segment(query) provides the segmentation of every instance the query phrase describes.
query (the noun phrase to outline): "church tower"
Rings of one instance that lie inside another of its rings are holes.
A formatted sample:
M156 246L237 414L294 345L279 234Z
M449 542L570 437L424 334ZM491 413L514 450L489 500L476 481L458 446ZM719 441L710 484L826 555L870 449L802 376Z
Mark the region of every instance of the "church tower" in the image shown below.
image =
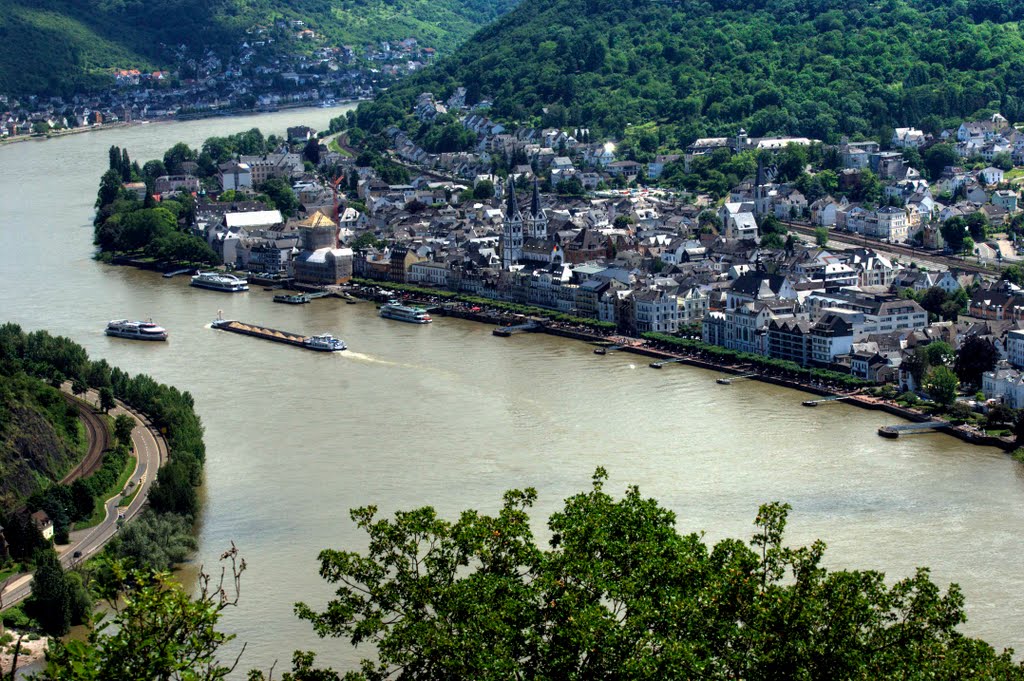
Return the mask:
M506 212L503 227L503 233L501 245L502 265L504 269L508 269L519 261L523 253L524 233L524 218L519 208L515 193L514 181L510 176L508 186Z
M530 212L526 220L526 237L543 240L548 240L548 219L546 213L541 206L541 202L538 182L535 178L531 203Z

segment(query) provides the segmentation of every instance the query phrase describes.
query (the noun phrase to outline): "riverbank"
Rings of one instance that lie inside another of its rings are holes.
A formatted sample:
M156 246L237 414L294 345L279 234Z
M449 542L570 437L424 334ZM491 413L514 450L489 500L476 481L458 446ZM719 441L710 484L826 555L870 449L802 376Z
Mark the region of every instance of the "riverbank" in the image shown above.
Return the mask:
M699 353L684 354L676 348L670 349L654 341L624 336L579 324L545 320L532 331L576 340L599 346L618 346L615 350L639 355L662 361L669 361L776 385L820 397L838 399L863 409L881 411L908 421L919 423L939 420L919 410L902 406L892 401L865 394L863 389L848 390L827 381L819 382L800 380L779 372L764 371L748 363L716 361ZM445 298L428 296L408 302L431 307L431 311L444 315L500 327L522 322L522 316L482 304L470 304L455 302ZM997 447L1009 452L1018 447L1013 439L991 436L969 425L956 425L938 430L969 444ZM371 285L357 285L345 289L354 296L381 302L389 297L402 296L401 289L389 287L387 281Z
M179 122L188 122L209 119L254 116L306 109L334 109L368 100L356 99L338 101L332 107L324 107L306 102L292 103L276 106L273 110L243 109L205 111L136 121L120 121L51 131L45 134L16 135L0 139L0 146L31 141L42 141L91 132L132 128L140 126Z
M50 638L36 635L30 639L31 634L23 634L12 629L7 629L5 633L12 637L11 642L0 645L0 678L7 678L4 676L10 674L14 660L14 653L20 637L21 638L17 661L17 669L27 673L27 667L41 663L45 658L45 654Z

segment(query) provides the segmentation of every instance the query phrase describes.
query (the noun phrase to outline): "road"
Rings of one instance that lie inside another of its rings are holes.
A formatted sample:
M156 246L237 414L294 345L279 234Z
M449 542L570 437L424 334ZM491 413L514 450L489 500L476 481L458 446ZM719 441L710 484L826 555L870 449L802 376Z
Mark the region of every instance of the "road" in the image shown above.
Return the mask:
M57 547L63 566L70 567L98 552L118 531L117 522L119 513L123 514L126 522L136 516L146 503L148 492L159 468L168 458L167 442L156 431L144 416L132 411L119 401L111 415L130 414L136 421L136 427L132 435L133 446L136 454L136 467L130 479L137 482L141 480L141 488L127 507L117 507L122 495L118 493L105 502L106 517L100 524L88 529L72 532L69 545ZM32 574L24 574L10 580L2 592L2 601L5 608L27 598L31 591ZM93 391L86 396L94 405L99 398Z

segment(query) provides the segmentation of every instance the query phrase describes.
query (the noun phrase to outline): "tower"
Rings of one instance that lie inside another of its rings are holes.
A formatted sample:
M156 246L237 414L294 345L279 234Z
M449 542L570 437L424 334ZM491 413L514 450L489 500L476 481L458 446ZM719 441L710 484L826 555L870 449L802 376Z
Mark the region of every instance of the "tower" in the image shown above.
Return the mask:
M519 261L522 255L524 236L523 230L524 220L518 205L515 193L514 181L510 176L508 184L508 192L501 247L503 268L508 269Z
M546 213L541 206L541 202L538 182L535 177L531 202L530 213L526 220L526 237L536 239L547 240L548 236L548 219Z

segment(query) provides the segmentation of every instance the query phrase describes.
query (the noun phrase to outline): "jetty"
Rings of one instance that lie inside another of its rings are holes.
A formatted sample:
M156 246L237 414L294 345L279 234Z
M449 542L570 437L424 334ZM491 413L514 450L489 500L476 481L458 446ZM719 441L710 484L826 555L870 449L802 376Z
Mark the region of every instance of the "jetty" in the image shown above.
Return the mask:
M305 347L306 336L294 333L233 320L217 320L212 324L213 328L272 341L300 347Z
M838 395L812 400L806 400L802 402L802 405L806 407L814 407L831 402L837 402L841 400L848 399L853 396L847 395Z
M671 359L663 360L653 362L648 365L652 368L659 369L668 364L679 363L686 362L688 358L675 358Z
M716 379L716 383L723 385L730 385L734 381L753 378L759 376L759 374L755 373L744 374L744 375L729 377L724 377Z
M183 268L175 270L166 272L163 275L164 278L171 278L180 275L189 273L193 271L193 268Z
M535 331L541 328L540 324L531 321L526 323L516 325L502 326L495 328L492 333L496 336L503 337L509 337L515 334Z
M950 422L938 420L917 423L890 425L888 426L883 426L878 429L878 433L880 436L893 439L897 438L902 434L909 434L943 430L951 427Z

